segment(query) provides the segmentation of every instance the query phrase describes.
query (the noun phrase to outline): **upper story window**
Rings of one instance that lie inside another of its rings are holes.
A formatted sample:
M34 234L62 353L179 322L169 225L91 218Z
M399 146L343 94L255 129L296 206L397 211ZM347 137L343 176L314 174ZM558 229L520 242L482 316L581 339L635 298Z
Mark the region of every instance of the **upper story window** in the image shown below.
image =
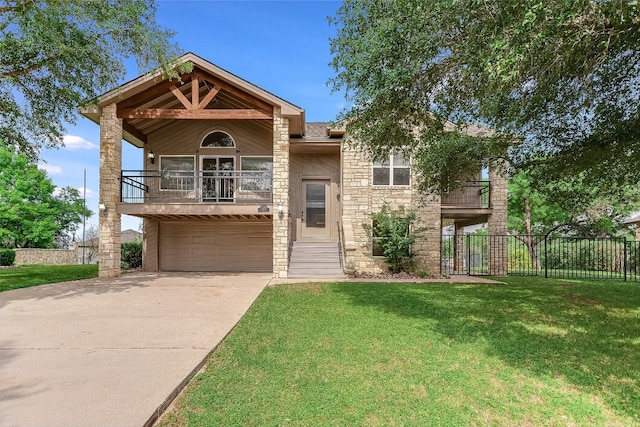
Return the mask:
M241 169L242 173L241 188L243 190L272 191L272 183L273 161L272 157L241 157Z
M205 136L202 140L201 147L235 147L235 142L231 136L227 133L223 131L213 131Z
M160 186L161 190L194 190L194 182L195 160L194 156L160 156L160 165L161 177Z
M373 166L373 185L378 186L388 186L392 185L401 186L406 186L410 185L410 164L409 159L405 158L402 154L391 154L388 160L380 162L375 162Z

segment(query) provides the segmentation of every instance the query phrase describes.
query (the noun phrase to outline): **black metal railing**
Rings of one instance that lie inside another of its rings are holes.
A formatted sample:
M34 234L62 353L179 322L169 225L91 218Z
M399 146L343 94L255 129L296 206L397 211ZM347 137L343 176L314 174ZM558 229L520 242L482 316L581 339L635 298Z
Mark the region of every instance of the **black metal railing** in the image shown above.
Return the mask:
M121 175L121 202L128 203L272 203L272 173L265 171L195 171L191 172L176 170L122 170Z
M442 195L441 202L441 206L447 206L473 208L487 208L491 207L491 188L490 181L473 181L462 183L453 190Z
M443 274L492 275L502 271L508 275L539 276L553 278L617 279L627 281L640 282L640 241L629 241L623 238L590 238L549 236L468 234L455 236L443 235L441 247L441 270Z

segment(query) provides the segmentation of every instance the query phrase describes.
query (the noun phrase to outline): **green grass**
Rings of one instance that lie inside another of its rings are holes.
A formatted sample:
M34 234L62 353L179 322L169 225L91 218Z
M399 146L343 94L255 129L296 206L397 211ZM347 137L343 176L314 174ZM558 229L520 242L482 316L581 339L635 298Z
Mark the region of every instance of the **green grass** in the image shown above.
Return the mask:
M515 277L506 279L507 285L385 284L340 283L285 285L266 289L243 319L207 362L206 369L195 377L171 411L162 418L161 426L238 426L401 425L405 426L532 425L629 426L640 425L640 288L637 284Z
M0 292L15 289L59 282L77 280L97 277L98 273L98 264L91 264L89 265L22 265L18 268L4 269L0 269Z

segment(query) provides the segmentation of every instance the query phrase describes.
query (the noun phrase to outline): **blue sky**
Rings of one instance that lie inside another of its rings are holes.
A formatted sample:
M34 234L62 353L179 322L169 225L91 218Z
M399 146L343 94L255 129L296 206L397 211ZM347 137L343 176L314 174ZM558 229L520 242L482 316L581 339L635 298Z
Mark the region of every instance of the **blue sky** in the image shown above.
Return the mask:
M223 1L211 0L195 1L161 0L157 2L157 18L160 24L177 32L175 40L185 52L192 52L217 65L284 99L305 109L307 121L332 121L346 104L341 93L332 94L326 81L335 74L329 65L331 58L328 39L336 33L327 21L327 16L333 16L340 5L340 1ZM81 190L83 186L83 170L87 175L87 206L95 215L87 221L87 226L97 223L99 180L99 126L81 116L75 125L68 125L64 149L42 151L41 166L58 187L72 186ZM142 169L142 152L125 142L123 146L123 169ZM122 216L122 229L138 229L140 221L135 217ZM139 72L132 62L122 83L138 76Z

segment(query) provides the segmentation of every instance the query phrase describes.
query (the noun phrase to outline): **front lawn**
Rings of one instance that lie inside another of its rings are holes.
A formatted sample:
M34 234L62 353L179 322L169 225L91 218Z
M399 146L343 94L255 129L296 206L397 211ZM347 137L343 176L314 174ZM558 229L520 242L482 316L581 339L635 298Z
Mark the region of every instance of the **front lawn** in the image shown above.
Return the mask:
M627 283L516 277L507 279L508 285L377 284L345 283L283 285L266 289L243 319L212 356L204 372L197 375L169 413L161 420L161 426L204 425L244 426L394 425L437 426L491 425L556 425L625 426L640 425L640 285Z
M88 264L86 265L22 265L18 268L0 269L0 292L15 289L51 283L91 278L98 277L98 264Z

